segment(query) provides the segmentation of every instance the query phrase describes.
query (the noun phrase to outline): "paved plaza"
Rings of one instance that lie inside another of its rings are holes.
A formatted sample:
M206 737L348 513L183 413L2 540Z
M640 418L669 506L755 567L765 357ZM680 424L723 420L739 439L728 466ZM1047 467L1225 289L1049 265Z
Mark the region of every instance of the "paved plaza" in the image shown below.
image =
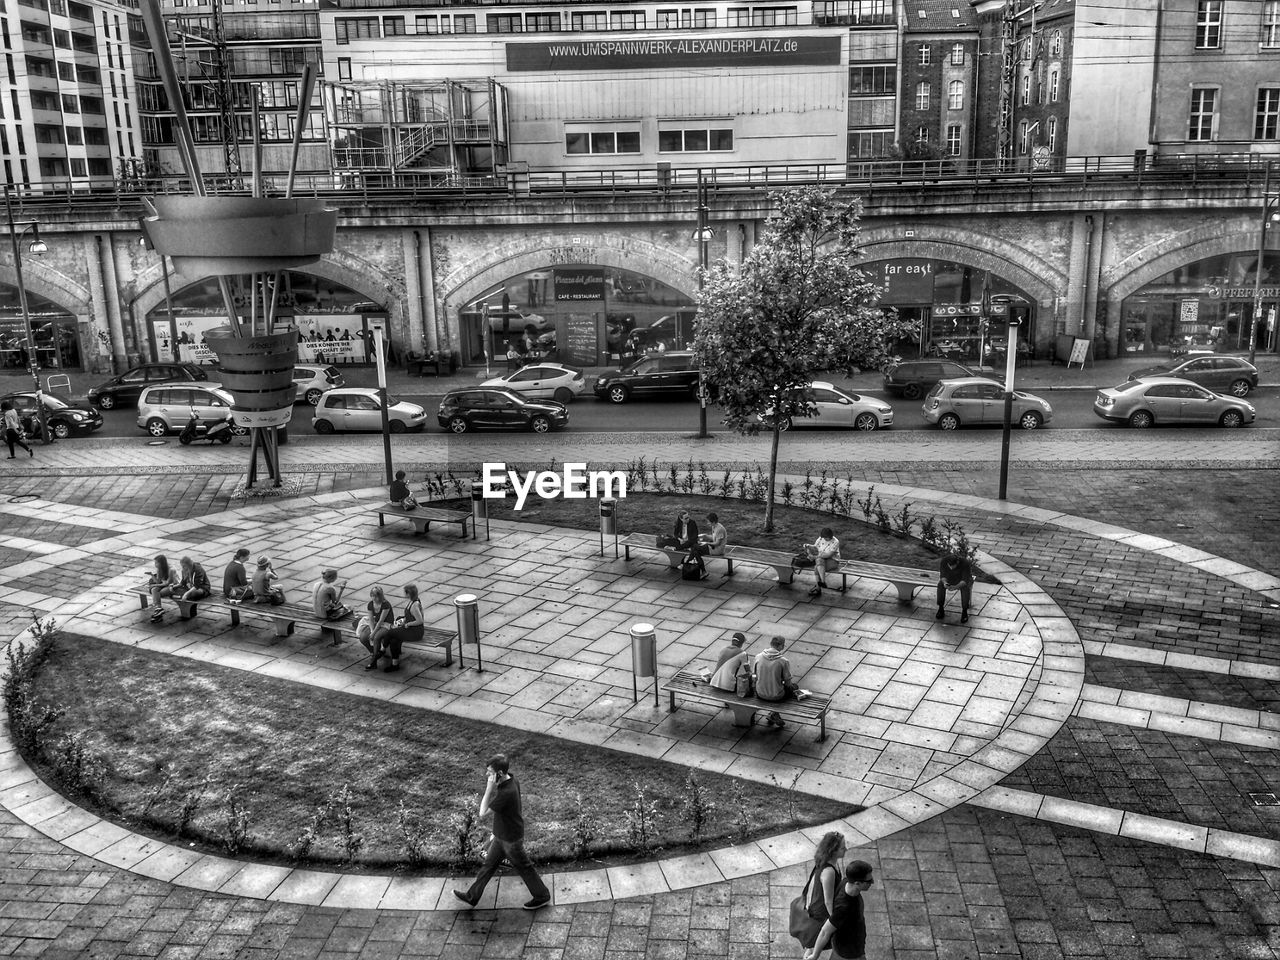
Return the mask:
M548 874L554 905L534 915L511 909L527 896L518 877L492 884L478 911L455 911L450 879L324 873L239 863L134 835L71 805L38 782L6 742L0 766L0 839L5 851L0 906L0 953L54 957L321 957L738 958L799 957L785 920L817 835L840 828L879 874L868 900L870 958L1280 956L1280 806L1257 806L1252 796L1280 792L1280 581L1273 573L1280 513L1273 490L1280 449L1272 430L1204 441L1163 432L1134 439L1067 431L1017 437L1009 503L994 500L993 442L932 434L786 439L788 470L827 467L874 485L886 504L961 520L1000 583L978 586L970 623L936 623L930 596L902 606L892 586L861 580L816 602L760 573L686 584L656 559L602 557L594 533L499 521L474 541L445 532L412 539L359 511L379 494L381 443L366 439L296 443L283 450L294 495L246 500L235 495L244 451L151 447L140 441L84 440L41 449L0 477L0 616L6 637L20 633L32 610L54 612L70 628L129 645L361 697L467 717L767 782L800 775L797 789L866 807L844 821L648 864ZM485 671L443 667L433 653L412 652L396 676L366 673L355 645L332 647L304 629L279 640L260 621L233 628L218 614L151 626L122 589L139 582L154 552L205 556L212 571L240 544L271 555L285 580L302 586L338 563L359 597L375 582L422 584L429 622L453 618L452 597L467 591L482 596ZM627 627L641 619L656 624L663 673L707 659L731 630L786 637L805 687L834 696L827 741L806 727L736 729L726 713L632 697ZM721 438L709 444L668 436L450 438L432 435L395 439L397 460L415 477L443 462L617 461L619 456L740 465L753 461L763 441Z

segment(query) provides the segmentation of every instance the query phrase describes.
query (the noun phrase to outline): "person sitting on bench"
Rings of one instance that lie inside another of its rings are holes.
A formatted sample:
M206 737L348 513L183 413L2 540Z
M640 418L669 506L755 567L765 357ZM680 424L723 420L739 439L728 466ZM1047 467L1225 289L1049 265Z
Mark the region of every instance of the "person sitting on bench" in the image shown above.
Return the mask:
M781 701L794 698L800 684L792 678L789 661L783 654L785 639L780 636L773 636L770 642L770 648L758 655L755 661L754 673L755 677L754 685L755 695L759 700L774 701ZM784 721L779 713L771 712L767 720L770 725L784 727Z
M229 562L224 570L223 585L223 595L226 599L236 601L243 599L250 589L245 563L251 554L251 550L242 547L236 550L232 561Z
M961 552L957 543L953 539L949 544L948 553L941 558L939 565L939 580L937 586L937 607L936 620L943 620L946 595L949 590L958 590L961 598L961 623L967 623L969 619L969 609L971 598L971 590L974 578L970 562Z
M824 526L813 544L803 544L805 555L814 560L815 585L809 592L810 597L821 597L822 589L826 586L825 573L838 568L840 559L840 542L834 535L832 528Z
M406 499L411 497L411 492L406 480L406 471L400 470L395 473L395 478L389 486L389 501L395 505L403 506Z
M687 509L681 509L675 522L673 530L673 536L677 542L675 547L680 550L686 551L687 559L697 564L700 578L705 579L707 575L705 565L700 554L698 528Z
M720 653L709 683L711 687L726 692L737 693L739 677L745 672L746 678L750 678L751 669L750 656L743 648L746 641L745 634L738 632L733 635L731 642Z

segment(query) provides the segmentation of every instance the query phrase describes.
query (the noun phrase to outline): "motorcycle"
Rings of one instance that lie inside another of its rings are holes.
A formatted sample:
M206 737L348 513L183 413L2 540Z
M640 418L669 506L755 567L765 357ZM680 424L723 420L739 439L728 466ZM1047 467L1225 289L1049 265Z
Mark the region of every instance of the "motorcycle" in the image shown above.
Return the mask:
M201 425L196 410L192 408L190 419L179 434L179 442L183 445L189 445L197 441L230 443L235 435L235 427L233 419L230 413L223 419L207 426Z

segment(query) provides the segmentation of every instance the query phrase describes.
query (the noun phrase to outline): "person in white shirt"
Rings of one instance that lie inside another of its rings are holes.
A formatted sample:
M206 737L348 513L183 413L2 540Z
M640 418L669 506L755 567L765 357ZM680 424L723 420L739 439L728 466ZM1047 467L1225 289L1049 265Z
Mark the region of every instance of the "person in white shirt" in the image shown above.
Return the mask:
M804 544L804 552L814 560L815 585L809 592L809 596L814 597L820 596L826 584L825 573L838 568L840 557L840 544L830 527L824 527L813 544Z

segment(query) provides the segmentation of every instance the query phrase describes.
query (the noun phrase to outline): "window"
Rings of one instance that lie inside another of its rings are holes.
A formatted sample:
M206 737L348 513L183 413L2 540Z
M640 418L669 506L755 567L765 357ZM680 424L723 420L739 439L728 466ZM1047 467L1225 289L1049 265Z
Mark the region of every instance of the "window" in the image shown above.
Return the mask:
M582 131L566 133L566 153L578 155L585 154L623 154L640 152L640 135L637 131Z
M66 127L66 142L71 145L79 145L83 143L83 135L81 127Z
M1061 31L1056 31L1051 35L1050 46L1050 55L1054 57L1061 56L1063 48L1063 35Z
M1270 48L1280 47L1280 0L1266 0L1263 7L1261 41L1261 47Z
M1198 0L1196 13L1195 44L1195 49L1219 49L1221 44L1222 12L1222 0Z
M473 14L455 14L453 17L453 32L459 34L473 34L477 33L476 16Z
M1028 74L1023 77L1021 96L1021 102L1024 106L1030 103L1031 89L1031 76Z
M915 105L917 110L926 110L930 108L931 90L930 82L922 81L917 85L916 92L916 101Z
M679 11L676 9L659 9L656 14L657 18L657 29L677 29L680 25Z
M1029 150L1029 122L1024 120L1019 123L1018 144L1018 154L1024 156L1028 154Z
M849 133L849 157L856 159L863 159L882 158L890 155L893 148L894 134L892 130L856 130Z
M379 26L377 17L369 17L365 18L339 18L335 19L336 37L336 43L343 44L355 39L374 38L379 37Z
M797 7L757 7L752 10L751 26L795 25L798 21Z
M850 94L865 96L888 96L894 94L894 67L890 66L852 67L850 73Z
M560 13L532 13L526 14L526 32L556 32L561 30L561 22Z
M64 62L57 63L57 75L60 80L69 81L74 81L75 64ZM41 73L31 69L34 62L32 58L28 58L28 67L34 75L50 76L47 72Z
M383 36L402 36L406 35L406 29L405 18L402 16L388 16L383 18Z
M1049 72L1049 102L1056 103L1059 99L1059 74L1057 70Z
M750 12L749 8L730 8L727 14L727 25L731 27L743 27L750 26Z
M915 141L918 143L927 144L930 139L930 132L928 126L922 125L915 130Z
M590 12L586 13L570 13L570 31L602 31L608 29L608 15L603 12Z
M965 61L965 51L963 43L956 43L951 46L950 59L951 65L956 66L963 65Z
M87 175L86 162L84 159L76 158L69 159L71 176L83 177Z
M523 33L522 14L491 14L487 16L487 33Z
M1056 146L1057 122L1057 117L1051 117L1047 119L1046 128L1046 144L1050 154L1054 154Z
M960 124L948 124L946 130L946 152L947 156L955 157L960 156L962 149L962 128Z
M419 35L432 35L439 33L438 22L438 17L435 15L415 15L415 33Z
M351 58L338 58L338 76L340 80L351 80Z
M1188 135L1188 141L1210 141L1215 138L1216 114L1216 88L1193 88L1191 94Z
M610 17L610 29L623 31L642 30L646 27L646 15L644 11L636 12L611 12Z
M659 152L716 152L733 151L733 129L716 128L706 129L687 129L659 130Z
M1280 88L1272 87L1258 89L1256 105L1254 135L1254 140L1278 140L1278 133L1277 126L1280 119Z
M930 65L931 59L931 47L928 43L919 45L918 63L921 67Z
M693 13L693 26L696 28L715 27L717 20L716 10L713 8L694 8Z
M61 98L63 113L80 113L80 106L77 98L73 95L64 94Z
M948 86L948 109L953 110L958 110L963 109L964 101L964 81L956 80L950 82Z

